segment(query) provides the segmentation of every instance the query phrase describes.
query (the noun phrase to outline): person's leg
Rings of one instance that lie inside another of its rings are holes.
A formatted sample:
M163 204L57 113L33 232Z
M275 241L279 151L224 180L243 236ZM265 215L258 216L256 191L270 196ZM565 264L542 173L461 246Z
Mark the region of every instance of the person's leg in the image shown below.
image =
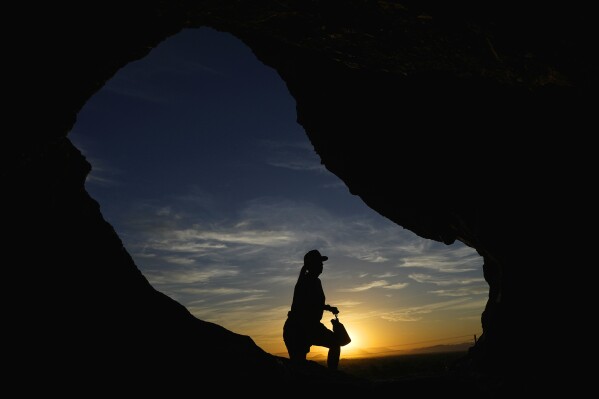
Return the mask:
M283 333L283 337L289 356L290 360L294 363L301 363L306 360L306 355L309 350L310 349L306 350L305 340L301 331L298 326L291 323L287 320L284 326Z
M320 323L314 331L314 335L312 337L312 344L329 348L327 360L327 365L329 369L336 370L338 367L340 356L340 351L341 347L333 331L329 330L324 324Z
M340 356L340 351L341 347L339 345L335 346L332 346L329 348L327 360L327 365L329 369L333 370L337 370L339 362Z

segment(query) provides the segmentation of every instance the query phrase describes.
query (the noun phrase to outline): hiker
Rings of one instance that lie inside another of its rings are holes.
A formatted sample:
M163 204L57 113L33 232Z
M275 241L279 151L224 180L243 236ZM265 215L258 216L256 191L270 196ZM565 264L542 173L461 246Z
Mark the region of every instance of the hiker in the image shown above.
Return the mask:
M339 311L336 307L325 304L325 296L319 276L323 271L323 262L328 260L328 256L322 256L319 251L314 249L306 253L304 257L304 262L294 289L292 305L283 329L283 338L292 362L304 361L312 345L320 346L329 348L327 360L328 369L336 370L339 362L341 346L334 332L321 323L321 319L325 310L337 315Z

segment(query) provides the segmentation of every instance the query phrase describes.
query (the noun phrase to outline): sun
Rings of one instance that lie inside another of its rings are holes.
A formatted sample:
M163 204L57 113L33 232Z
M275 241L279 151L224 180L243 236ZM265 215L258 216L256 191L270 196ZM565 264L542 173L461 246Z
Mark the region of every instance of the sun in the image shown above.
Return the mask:
M352 332L350 336L351 340L352 341L348 344L342 347L342 351L348 353L353 351L361 346L360 343L360 334L356 332Z
M341 359L346 358L353 358L368 357L367 346L368 348L368 339L365 339L368 335L357 329L355 325L352 325L348 330L351 340L349 344L341 347ZM308 361L309 360L325 362L328 354L328 348L314 345L310 347L310 351L307 356Z
M341 357L359 357L363 356L364 352L364 343L362 339L361 333L353 330L350 334L351 342L341 348Z

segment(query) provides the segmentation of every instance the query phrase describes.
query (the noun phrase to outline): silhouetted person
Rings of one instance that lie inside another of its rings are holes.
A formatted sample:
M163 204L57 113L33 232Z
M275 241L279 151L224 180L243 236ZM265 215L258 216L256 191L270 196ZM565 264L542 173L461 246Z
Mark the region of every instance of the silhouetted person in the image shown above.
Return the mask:
M322 256L318 250L312 250L304 255L304 262L294 289L293 302L283 329L283 336L291 361L304 361L312 345L329 348L327 362L328 368L336 370L339 362L340 352L340 345L334 332L326 327L320 321L325 310L330 311L335 315L339 313L338 309L325 303L325 295L319 277L323 270L323 262L327 260L328 256Z

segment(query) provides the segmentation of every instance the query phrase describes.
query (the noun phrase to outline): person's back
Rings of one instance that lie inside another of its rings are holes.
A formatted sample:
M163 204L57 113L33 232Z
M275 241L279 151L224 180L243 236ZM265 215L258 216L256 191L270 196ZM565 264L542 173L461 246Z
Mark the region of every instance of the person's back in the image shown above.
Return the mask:
M300 276L295 286L291 310L291 314L304 322L318 323L322 319L326 297L322 288L321 280L315 275L306 273Z

